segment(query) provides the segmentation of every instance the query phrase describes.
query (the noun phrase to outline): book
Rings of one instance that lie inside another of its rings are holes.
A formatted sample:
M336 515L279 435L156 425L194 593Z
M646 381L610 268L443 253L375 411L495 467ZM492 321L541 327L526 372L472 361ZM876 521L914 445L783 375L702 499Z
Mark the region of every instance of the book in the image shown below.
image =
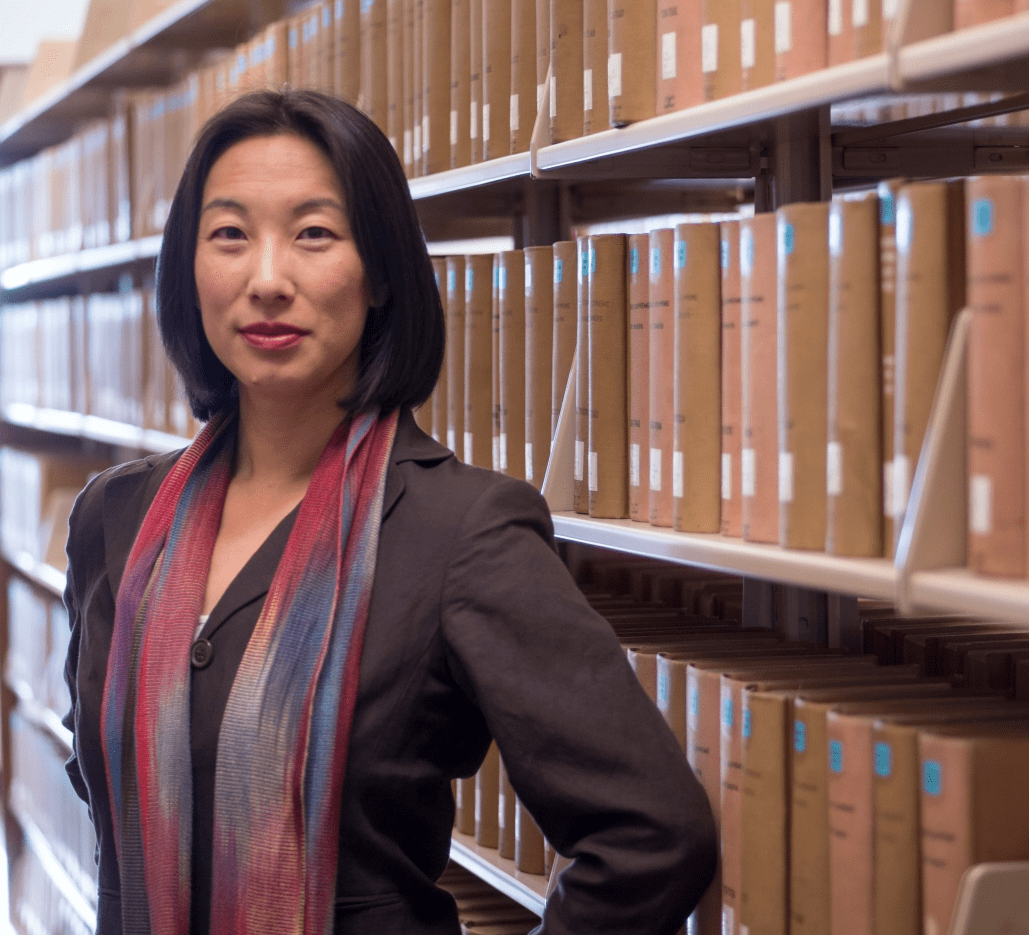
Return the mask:
M510 154L511 50L512 0L483 0L482 134L484 160Z
M465 272L466 262L464 256L451 256L446 258L446 283L447 303L446 332L447 350L446 354L447 372L447 415L446 446L460 457L463 453L465 405L465 351L466 323L465 304L466 300L465 283L466 276Z
M882 428L881 438L883 473L883 555L892 559L899 526L894 515L893 475L894 452L895 364L897 267L896 230L896 199L902 184L899 180L881 182L878 187L879 209L879 224L880 316Z
M701 60L704 84L704 98L708 101L722 98L740 92L742 79L740 38L741 0L703 0L703 24L701 34Z
M656 22L656 64L657 80L655 113L667 113L693 106L704 101L703 78L699 50L703 17L702 0L663 0L658 6Z
M360 19L361 25L361 49L360 56L361 78L359 97L359 107L386 133L388 75L387 70L386 25L386 0L364 0L361 5Z
M496 849L499 844L499 801L500 761L498 749L495 742L490 744L484 760L475 775L475 840L478 845Z
M775 9L774 36L776 57L776 81L783 81L826 68L828 47L828 5L825 0L778 0Z
M446 342L440 374L431 396L432 414L432 437L442 444L447 444L448 404L448 384L449 358L452 348ZM432 261L437 289L439 291L444 313L445 322L449 316L447 281L447 266L445 258L433 257Z
M853 18L853 0L829 0L827 11L827 49L826 62L828 66L838 65L851 61L854 57L855 36Z
M1016 12L1016 0L953 0L953 26L955 30L967 28L1011 15ZM1018 9L1024 8L1019 4Z
M607 82L611 126L617 127L654 116L657 67L656 47L653 38L656 33L656 5L646 0L611 0L608 7L609 22L608 26L609 46Z
M573 461L574 505L575 512L585 514L589 513L589 498L588 479L586 471L589 428L589 355L588 346L589 288L588 275L590 259L588 236L578 236L576 242L576 291L577 305L575 355L575 428Z
M632 520L649 523L650 511L649 425L650 421L650 291L648 259L649 234L632 234L628 236L627 293L629 323L628 338L628 367L629 515Z
M499 255L494 254L492 260L491 350L491 469L498 472L503 470L501 460L501 421L500 417L502 404L500 379L501 357L500 331L501 321L501 268Z
M346 0L332 0L334 7L334 43L335 51L334 74L336 94L350 103L355 104L359 98L361 73L360 14L360 5Z
M479 467L492 468L492 277L493 260L491 255L467 255L465 259L465 405L463 461Z
M544 873L544 839L541 831L526 807L519 800L516 805L515 818L515 861L517 869L522 872L539 875Z
M583 132L584 136L611 127L607 92L608 30L608 0L583 0Z
M583 44L582 29L584 0L550 0L550 57L551 77L550 100L550 144L581 137L583 125Z
M551 439L556 433L557 423L568 380L575 363L578 306L576 266L577 262L577 245L575 241L558 241L553 246L553 300L554 304L553 361L551 400Z
M499 381L500 395L499 418L499 470L510 475L525 480L526 428L526 373L525 255L521 249L497 253L497 265L499 309Z
M740 256L740 222L734 220L722 222L720 227L721 309L721 430L722 434L721 457L721 534L737 537L742 535L741 462L742 445L741 310Z
M410 175L416 177L424 174L423 115L425 88L423 82L425 44L424 40L425 26L425 8L428 0L413 0L413 30L410 35L409 50L410 60L405 59L405 80L408 84L406 95L406 119L411 135L411 166ZM409 49L405 45L405 53Z
M528 151L538 106L536 102L536 0L516 0L512 4L511 44L510 129L510 143L509 152L513 154Z
M451 93L450 81L451 75L451 0L424 0L425 8L423 29L421 138L424 174L433 174L451 167L450 129Z
M649 239L649 447L649 521L654 526L673 526L673 452L675 351L674 338L675 310L675 276L673 260L675 233L670 227L649 232Z
M483 156L480 127L482 121L484 49L483 40L483 22L484 0L469 0L470 73L469 94L470 105L469 112L470 164L482 162Z
M498 805L498 853L500 857L510 860L515 859L516 843L516 828L515 824L516 798L507 773L502 756L499 760Z
M450 167L456 168L471 164L470 114L471 102L471 69L470 0L452 0L451 25L451 55L449 135L451 156Z
M775 0L741 0L740 19L740 56L741 72L740 89L744 91L762 87L775 82Z
M537 113L541 110L550 67L551 49L551 25L550 0L535 0L536 10L536 107ZM540 117L549 119L549 113Z
M549 458L551 443L551 417L553 366L554 300L553 248L549 246L525 247L525 360L526 364L525 401L526 424L525 433L525 479L539 489L542 485Z
M854 58L858 59L881 52L886 49L887 31L884 27L884 5L866 0L852 0L851 14L854 39Z

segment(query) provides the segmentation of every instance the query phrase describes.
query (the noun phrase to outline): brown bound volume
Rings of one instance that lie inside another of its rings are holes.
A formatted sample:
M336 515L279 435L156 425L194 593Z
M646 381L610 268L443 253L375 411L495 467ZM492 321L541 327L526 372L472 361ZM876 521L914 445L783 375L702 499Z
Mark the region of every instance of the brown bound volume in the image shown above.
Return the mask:
M740 46L741 0L703 0L703 24L701 34L701 63L704 79L704 96L707 101L723 98L741 91L741 50Z
M720 526L721 382L720 339L721 323L719 254L720 250L719 225L711 223L694 224L682 223L675 228L674 261L675 292L673 345L674 361L672 488L674 529L685 532L717 532Z
M577 277L575 273L577 260L577 246L575 241L559 241L553 245L553 299L554 303L553 360L551 399L551 421L550 438L554 437L567 383L575 362L578 302L577 297Z
M269 25L264 33L264 51L265 85L274 88L280 88L288 79L288 39L287 24L283 22L278 22ZM206 114L206 110L201 111Z
M649 449L649 520L652 525L670 527L673 523L673 485L672 454L673 448L675 364L674 348L675 300L675 276L673 262L675 233L672 228L653 230L649 236Z
M542 833L531 815L521 802L517 800L515 818L515 860L517 869L522 872L539 875L544 873L544 841Z
M450 168L451 154L449 125L450 121L451 33L451 0L425 0L423 36L422 133L423 169L425 174L432 174Z
M954 315L965 305L965 235L963 182L917 182L902 187L897 202L897 295L896 304L893 510L896 524L902 522L914 469L920 453Z
M773 83L775 79L775 0L741 0L740 45L741 75L741 90L750 90Z
M582 136L583 120L583 40L582 33L583 11L583 0L550 0L550 63L552 69L550 95L550 143L556 143Z
M953 0L953 26L955 30L967 28L997 19L1012 15L1016 10L1015 0Z
M511 44L512 0L483 0L482 138L483 142L483 159L488 160L510 153Z
M746 540L773 543L779 542L778 460L777 406L778 396L777 363L777 280L776 219L774 214L767 213L740 220L741 344L742 403L741 492L742 534Z
M589 419L587 471L589 515L604 518L623 518L628 516L627 377L627 339L625 274L626 262L626 236L621 234L590 235L588 243L588 408Z
M829 219L830 285L828 365L828 406L826 551L831 554L868 557L882 555L881 493L881 373L878 255L878 199L875 195L833 202Z
M459 833L471 836L475 835L475 789L476 781L474 776L466 778L460 778L456 780L455 799L455 828Z
M776 58L776 80L781 81L800 76L827 67L827 18L828 12L826 0L778 0L775 7L774 33Z
M483 22L484 0L469 0L470 72L469 97L470 102L469 115L470 163L482 162L483 156L480 127L482 120L483 90Z
M969 567L980 573L1018 577L1026 576L1025 509L1026 498L1025 461L1025 297L1023 275L1025 260L1025 181L1017 177L987 176L966 181L968 283L967 296L973 315L969 339L968 375Z
M656 60L657 78L656 113L666 113L691 107L704 101L704 82L700 56L700 39L703 22L703 0L679 0L675 3L661 2L658 7Z
M628 237L627 290L629 325L628 371L629 515L631 519L641 522L649 522L650 510L649 478L649 430L650 416L649 367L650 351L650 290L647 259L649 240L648 234L633 234Z
M494 254L493 258L492 275L491 384L492 415L491 436L491 464L494 471L502 471L500 448L501 424L500 420L501 404L500 371L501 363L500 327L501 323L500 268L499 255Z
M516 798L501 756L499 764L498 803L498 852L500 857L510 860L515 859L516 843L516 828L515 824Z
M889 558L893 557L897 529L893 512L894 503L893 488L896 309L897 275L896 226L896 198L903 183L898 180L881 182L878 189L879 207L879 246L880 292L881 396L883 499L882 503L883 521L883 555Z
M492 422L492 271L493 261L491 255L465 256L465 406L463 459L466 463L485 468L492 468L491 442Z
M525 479L526 409L525 403L526 371L525 256L522 250L503 251L497 255L500 325L499 384L500 388L499 433L500 471L520 479Z
M415 43L417 0L404 0L401 35L402 60L400 64L399 86L401 91L402 107L401 129L402 153L402 160L407 176L412 177L418 175L413 137L414 113Z
M551 407L554 316L553 248L549 246L525 247L525 353L526 369L525 392L525 479L539 489L542 484L550 454L551 432Z
M723 535L738 537L742 535L741 462L742 445L741 310L740 255L740 221L727 221L720 224L721 309L722 338L721 345L721 521L720 530Z
M451 31L451 60L449 135L451 156L450 168L466 167L471 161L470 119L471 95L470 87L471 71L470 0L452 0Z
M387 104L386 96L388 83L387 66L386 31L387 20L385 0L364 0L361 5L361 78L359 106L382 130L386 132Z
M334 76L337 96L352 103L358 100L360 89L361 68L360 51L360 5L346 0L334 0L335 62Z
M445 345L444 357L440 374L432 394L432 437L442 444L447 444L448 406L449 391L448 384L449 358L452 350L448 341ZM447 284L447 266L446 259L441 257L433 257L431 261L433 266L436 284L442 302L445 324L449 319Z
M885 48L884 39L883 4L867 0L852 0L852 24L854 36L854 58L857 59L878 53Z
M513 154L528 151L536 113L536 0L515 0L512 5L511 44L510 131L510 143L509 152Z
M404 64L404 25L405 5L404 0L386 0L387 19L386 26L387 69L387 116L386 135L395 150L401 158L407 173L412 175L410 163L411 159L410 146L405 153L404 146L404 119L405 109Z
M535 0L536 8L536 108L537 112L541 109L550 64L551 46L551 35L550 0Z
M828 284L828 203L791 204L777 210L778 304L778 398L780 545L798 548L824 550L826 523L827 356Z
M577 302L575 355L575 428L573 470L575 512L585 514L589 512L589 494L586 469L589 428L589 366L588 345L589 289L588 283L589 249L588 236L579 236L576 242L576 265Z
M447 313L446 328L447 350L447 415L446 446L459 456L463 454L465 403L465 340L466 334L465 295L465 257L453 256L446 259L446 277Z
M411 102L410 118L412 133L412 176L420 176L424 174L424 164L423 123L425 87L423 81L424 71L426 16L426 6L429 0L414 0L414 29L411 40L412 56L410 78L411 86L408 92Z
M491 743L485 758L475 776L475 838L477 845L497 849L499 842L499 751L495 743Z
M124 0L90 0L86 13L82 33L77 43L69 43L68 48L69 66L62 70L68 75L83 66L129 33L132 5ZM27 103L39 94L31 91L23 100ZM41 62L34 67L40 70Z
M829 0L827 12L827 65L831 66L851 61L854 57L854 32L852 6L853 0Z
M616 127L654 116L657 62L654 38L656 34L656 5L650 0L610 0L608 8L609 52L607 74L607 83L611 125Z
M583 135L611 128L607 93L608 27L608 0L583 0Z

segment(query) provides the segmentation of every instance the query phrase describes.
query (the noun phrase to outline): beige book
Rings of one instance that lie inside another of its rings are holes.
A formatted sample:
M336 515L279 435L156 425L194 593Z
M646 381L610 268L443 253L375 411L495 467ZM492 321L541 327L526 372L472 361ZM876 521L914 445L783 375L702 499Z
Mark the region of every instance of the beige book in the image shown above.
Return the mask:
M361 5L361 79L359 101L361 109L385 132L387 112L387 96L386 0L364 0Z
M482 119L483 159L487 160L510 154L511 46L512 0L483 0L483 22Z
M264 45L265 85L274 88L280 88L288 79L288 27L286 22L280 21L269 25L264 33ZM202 105L201 110L202 117L200 124L206 121L208 112Z
M654 116L657 67L656 45L653 40L656 33L656 5L648 0L611 0L608 7L609 20L608 94L611 125L618 127Z
M827 17L827 65L831 66L845 63L853 59L855 40L853 20L853 0L828 0Z
M741 525L743 537L751 541L777 543L779 538L778 472L777 296L776 218L772 212L740 220L741 369Z
M610 109L608 105L607 85L608 37L608 0L583 0L583 131L584 135L610 128Z
M81 35L77 43L66 43L59 57L68 63L61 67L56 83L95 58L129 33L132 5L124 0L90 0L86 12ZM50 71L57 59L53 54L53 45L48 40L39 46L34 65L35 69ZM23 107L42 92L28 89L37 83L33 81L30 70L30 77L23 101Z
M484 0L469 0L470 73L469 94L469 115L470 163L474 164L483 161L483 148L481 132L483 97L483 22Z
M551 65L550 110L550 143L557 143L582 136L583 123L583 42L582 29L584 0L550 0L550 61Z
M500 388L499 433L500 471L525 480L526 427L526 357L525 256L522 250L503 251L497 255L500 325L499 384Z
M516 798L501 756L499 764L498 803L498 852L500 857L510 860L515 859L516 845Z
M627 375L627 308L625 282L626 256L626 236L619 234L591 235L588 240L588 312L586 325L588 385L588 437L586 470L589 515L604 518L622 518L628 516Z
M674 369L675 277L673 260L675 233L671 227L652 231L649 235L649 449L649 520L652 525L670 527L673 523L673 486Z
M463 459L466 463L485 468L492 468L492 283L492 255L467 255L465 259L465 405Z
M650 510L649 457L650 394L649 390L650 358L650 287L648 262L649 234L633 234L628 236L627 289L628 315L628 386L629 500L629 517L640 522L649 522Z
M537 111L541 109L550 66L551 32L550 0L535 0L536 10L536 105ZM550 118L548 113L542 118Z
M447 350L447 415L446 446L459 455L463 454L465 403L465 348L466 326L465 258L461 255L446 258L446 305L447 311L446 328Z
M826 0L778 0L775 13L774 33L776 58L776 81L782 81L797 77L826 67L828 38L828 5Z
M412 145L412 176L424 175L423 113L424 109L424 68L425 46L424 38L427 0L414 0L414 28L411 40L412 52L410 79L411 84L408 94L410 98L410 121Z
M703 20L700 55L703 75L705 100L715 100L738 93L741 89L742 76L740 38L741 0L703 0Z
M400 87L402 98L402 116L400 134L403 166L408 177L416 177L419 173L419 164L416 158L415 131L415 95L417 15L419 0L404 0L403 15L401 23L401 41L402 55L400 77Z
M559 241L553 245L553 295L554 307L553 360L551 403L551 439L556 434L557 423L569 376L574 366L577 328L577 312L578 308L576 267L577 261L577 246L575 241Z
M656 74L657 80L656 113L672 112L694 106L704 101L703 74L700 53L703 18L703 0L678 0L674 3L664 0L658 5L657 17Z
M471 164L470 116L471 98L470 94L471 66L470 0L452 0L451 25L451 56L449 133L451 158L449 167L456 168Z
M852 0L852 23L854 34L854 58L858 59L878 53L884 49L884 33L883 4L861 0Z
M775 0L741 0L740 40L741 90L751 90L773 83L775 79Z
M575 513L589 513L589 498L588 479L586 470L589 427L589 365L588 342L589 298L588 270L589 266L589 244L587 236L579 236L576 241L577 310L575 352L575 428L573 462L573 500Z
M534 819L521 801L517 801L515 816L515 860L517 869L524 873L539 875L544 874L544 838Z
M830 291L828 338L828 401L826 552L839 555L869 557L882 555L881 491L881 371L878 252L878 198L873 194L855 199L840 199L832 204L829 221Z
M452 349L448 341L445 345L444 356L440 373L432 394L432 437L438 442L445 445L447 441L448 409L449 390L448 386L450 365L449 360ZM434 271L436 285L439 292L444 315L444 327L449 318L447 280L447 266L446 259L441 257L433 257L431 261Z
M674 365L672 467L673 527L682 532L718 532L721 518L720 475L721 437L721 351L720 246L719 225L711 223L681 223L675 229L674 256L674 325L673 329Z
M404 152L405 85L404 81L405 63L404 49L405 32L404 28L405 6L404 0L385 0L387 11L386 38L387 56L387 114L386 135L405 167L405 171L410 174L411 150Z
M335 35L334 76L337 96L351 103L357 102L359 96L361 75L360 42L361 28L360 5L346 0L334 0L334 31Z
M553 248L549 246L525 247L525 359L526 369L525 392L525 479L539 489L542 485L549 459L551 443L551 404L553 360L554 300Z
M954 30L967 28L1011 15L1017 10L1015 0L954 0L953 7L953 26Z
M455 798L455 828L459 833L471 836L475 835L475 776L466 778L460 778L456 780Z
M423 35L423 79L422 136L423 166L425 174L432 174L449 168L451 163L450 126L451 28L451 0L425 0L425 11Z
M892 559L897 530L894 515L893 477L894 451L895 359L897 270L896 229L896 199L903 183L899 180L881 182L878 188L879 208L880 331L881 357L882 442L883 502L883 555Z
M491 398L492 402L491 415L491 464L494 471L502 471L500 446L501 440L501 389L500 378L501 356L500 333L501 317L500 270L499 256L495 254L493 258L492 274L491 355Z
M828 203L791 204L777 210L778 304L778 346L777 367L779 391L778 407L779 461L780 544L796 548L824 550L826 523L827 369L828 280Z
M969 338L968 379L969 567L980 573L1018 577L1026 576L1025 513L1026 494L1025 449L1025 287L1023 277L1025 258L1025 182L1018 177L989 176L969 179L966 184L968 283L968 306L974 311Z
M721 523L720 530L723 535L738 537L742 535L741 461L742 451L742 374L740 249L740 221L723 221L720 226L721 308L722 339L721 344Z
M321 27L321 3L316 3L302 13L301 25L302 61L302 78L304 87L316 90L321 89L322 81L321 67L322 63L320 35Z
M514 0L511 5L512 20L511 25L511 74L509 119L510 131L510 145L509 152L513 154L528 151L531 136L538 106L536 102L536 0Z
M965 305L965 219L963 183L959 182L921 182L902 186L897 201L897 284L895 352L893 512L897 523L902 519L929 418L953 317Z
M485 758L475 776L475 841L481 846L497 849L499 842L499 800L500 764L499 751L495 743L491 743Z

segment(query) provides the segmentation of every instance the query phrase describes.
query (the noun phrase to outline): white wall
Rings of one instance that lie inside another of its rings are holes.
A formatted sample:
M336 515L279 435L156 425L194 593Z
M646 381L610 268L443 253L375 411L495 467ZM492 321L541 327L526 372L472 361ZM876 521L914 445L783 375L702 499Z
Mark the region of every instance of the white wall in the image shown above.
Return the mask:
M82 30L89 0L0 0L0 64L7 63L30 62L35 58L39 40L44 38L63 39L77 39Z

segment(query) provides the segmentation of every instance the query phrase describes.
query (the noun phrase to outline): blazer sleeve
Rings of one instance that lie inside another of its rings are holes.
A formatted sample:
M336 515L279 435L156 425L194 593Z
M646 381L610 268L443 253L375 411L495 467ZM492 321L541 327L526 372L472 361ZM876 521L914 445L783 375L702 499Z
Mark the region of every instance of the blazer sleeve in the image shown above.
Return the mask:
M449 563L443 593L442 624L455 679L479 707L500 750L513 787L558 852L573 859L548 902L538 935L573 935L629 932L654 935L677 932L712 878L716 857L714 824L707 800L669 728L636 680L608 623L589 607L554 550L551 519L543 499L527 484L505 478L490 486L469 509Z

